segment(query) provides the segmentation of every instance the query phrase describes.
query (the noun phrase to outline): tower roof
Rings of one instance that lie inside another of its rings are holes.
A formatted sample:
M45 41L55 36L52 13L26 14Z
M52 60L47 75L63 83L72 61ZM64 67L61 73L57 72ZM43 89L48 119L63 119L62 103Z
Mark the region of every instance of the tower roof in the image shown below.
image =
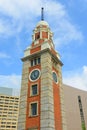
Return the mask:
M49 24L45 21L42 20L38 22L36 26L37 27L43 25L47 26L48 28L49 26Z

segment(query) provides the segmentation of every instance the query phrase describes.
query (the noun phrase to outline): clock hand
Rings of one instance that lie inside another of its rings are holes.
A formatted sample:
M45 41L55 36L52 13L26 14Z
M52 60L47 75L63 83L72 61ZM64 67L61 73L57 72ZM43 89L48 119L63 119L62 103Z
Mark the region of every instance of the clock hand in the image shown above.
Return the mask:
M33 72L32 74L32 78L35 78L35 76Z

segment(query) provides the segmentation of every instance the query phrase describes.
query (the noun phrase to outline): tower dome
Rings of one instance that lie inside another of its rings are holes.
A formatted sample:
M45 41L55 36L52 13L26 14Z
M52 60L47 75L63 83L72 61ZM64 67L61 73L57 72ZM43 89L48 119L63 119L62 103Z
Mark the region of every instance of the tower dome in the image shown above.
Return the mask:
M44 25L48 27L49 27L49 24L45 21L42 20L38 22L36 26L36 27L41 26L43 25L44 27Z

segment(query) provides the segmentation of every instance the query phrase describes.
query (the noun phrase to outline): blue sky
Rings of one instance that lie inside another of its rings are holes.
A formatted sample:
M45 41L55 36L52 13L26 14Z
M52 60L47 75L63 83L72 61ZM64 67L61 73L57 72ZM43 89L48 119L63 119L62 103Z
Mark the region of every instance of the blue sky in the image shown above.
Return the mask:
M41 11L41 7L43 6L45 11L45 19L49 24L51 29L54 34L54 42L56 50L60 53L62 62L64 63L64 65L62 69L63 75L63 83L67 84L74 87L87 91L87 12L87 0L68 0L70 1L64 0L31 0L33 1L27 0L20 0L22 1L14 0L0 0L0 86L11 87L16 88L20 88L21 81L22 67L22 63L20 59L23 57L24 51L26 47L30 45L32 41L31 37L33 32L32 32L36 25L40 20Z

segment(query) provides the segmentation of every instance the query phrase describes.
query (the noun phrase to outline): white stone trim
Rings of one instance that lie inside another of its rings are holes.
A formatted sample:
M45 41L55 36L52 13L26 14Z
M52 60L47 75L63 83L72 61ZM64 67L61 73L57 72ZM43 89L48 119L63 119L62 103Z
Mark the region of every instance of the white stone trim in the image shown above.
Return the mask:
M41 45L41 50L47 49L47 48L51 49L51 48L48 42L47 41L45 42Z

